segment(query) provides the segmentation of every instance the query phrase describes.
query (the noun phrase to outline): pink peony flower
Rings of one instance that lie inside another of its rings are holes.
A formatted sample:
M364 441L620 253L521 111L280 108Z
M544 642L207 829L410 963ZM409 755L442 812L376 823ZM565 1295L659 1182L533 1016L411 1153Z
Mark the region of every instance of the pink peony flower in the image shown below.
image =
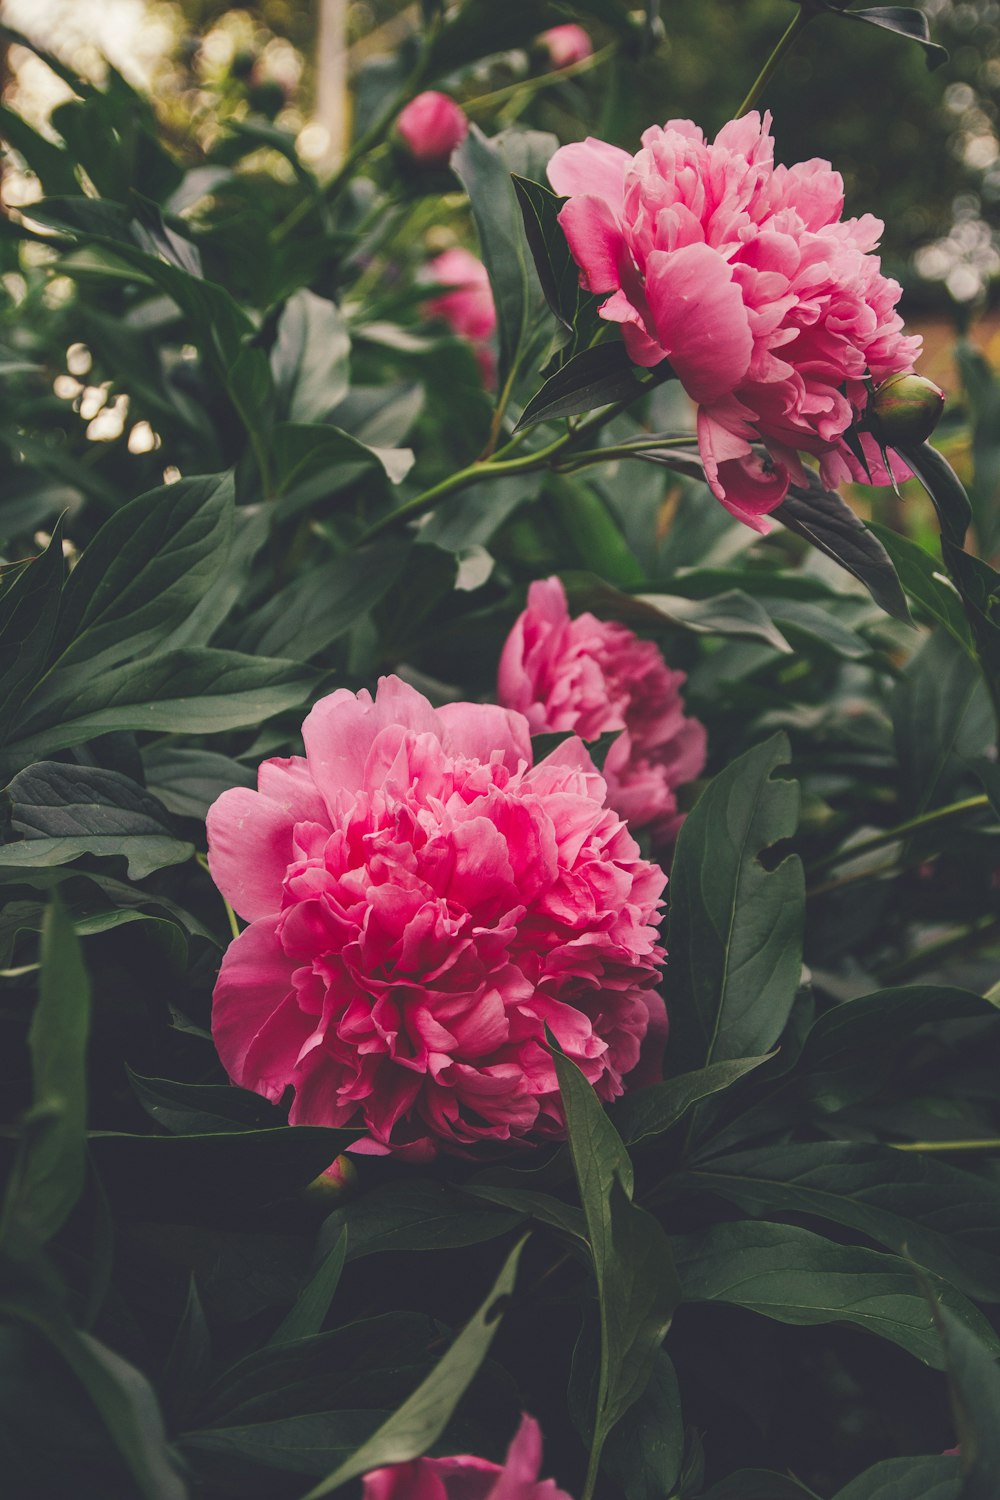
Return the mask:
M315 705L302 727L306 756L267 760L259 769L257 790L226 790L208 813L209 863L216 884L248 926L226 951L214 993L213 1037L232 1080L276 1102L288 1086L295 1090L290 1122L367 1128L360 1150L427 1161L440 1149L465 1154L479 1145L563 1136L564 1124L545 1025L606 1101L620 1094L647 1038L644 1082L666 1029L663 1002L653 991L662 957L655 926L666 876L642 857L626 826L604 803L606 786L577 738L533 766L528 724L522 716L493 705L451 704L439 709L396 677L386 677L375 696L339 689Z
M542 1453L541 1436L537 1423L525 1414L502 1466L470 1455L463 1455L438 1459L425 1458L373 1471L364 1477L362 1500L572 1500L553 1480L538 1480Z
M623 730L608 752L603 772L608 788L608 803L635 829L649 824L658 843L671 841L678 829L676 788L700 774L706 759L706 734L701 722L686 716L679 691L686 675L669 670L657 645L643 640L619 623L601 621L588 612L571 619L562 582L556 577L530 584L527 609L518 617L503 649L498 676L498 700L525 715L533 733L571 731L589 741L610 730Z
M593 46L589 35L583 27L574 23L568 23L551 28L542 33L538 39L547 51L553 68L560 69L582 61L591 56L593 52Z
M901 288L882 274L874 250L884 225L870 215L841 222L844 183L826 162L816 159L788 168L774 165L769 116L753 112L725 126L711 145L691 121L675 120L645 131L637 156L595 139L561 148L550 160L549 177L556 192L571 199L558 216L587 289L610 294L600 310L604 318L621 324L628 353L637 364L651 367L666 358L698 408L698 441L710 487L730 512L757 531L769 529L763 517L780 503L791 479L803 479L799 449L817 457L826 484L867 477L842 436L866 408L868 385L910 368L920 349L920 338L904 336L896 306ZM888 482L875 443L867 434L863 440L873 482ZM763 462L750 448L761 441L769 454Z
M453 151L464 139L468 131L468 121L460 106L447 95L431 90L419 94L404 107L396 122L396 133L413 159L422 165L433 166L445 166Z
M460 337L472 342L485 384L491 384L495 375L495 360L488 342L495 331L497 323L496 311L488 275L482 261L464 247L453 247L439 254L427 267L427 273L433 281L455 288L429 300L425 305L427 316L440 318Z

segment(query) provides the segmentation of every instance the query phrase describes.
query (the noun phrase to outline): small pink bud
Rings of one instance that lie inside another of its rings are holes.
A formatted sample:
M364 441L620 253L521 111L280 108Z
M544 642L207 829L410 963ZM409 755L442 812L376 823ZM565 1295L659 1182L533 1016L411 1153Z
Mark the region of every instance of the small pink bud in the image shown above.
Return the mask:
M311 1196L336 1199L346 1196L357 1184L357 1172L355 1167L347 1156L341 1154L329 1167L310 1183L306 1191Z
M936 427L944 408L945 394L935 383L912 372L904 372L891 376L878 387L869 401L868 416L873 432L886 446L903 447L920 444L928 439Z
M465 115L457 103L448 96L436 91L425 91L414 98L401 112L396 123L396 134L411 157L418 163L428 166L445 166L452 153L468 133L468 123Z
M584 28L573 23L556 26L540 34L539 41L547 50L552 67L558 69L580 62L591 56L593 52L591 39Z

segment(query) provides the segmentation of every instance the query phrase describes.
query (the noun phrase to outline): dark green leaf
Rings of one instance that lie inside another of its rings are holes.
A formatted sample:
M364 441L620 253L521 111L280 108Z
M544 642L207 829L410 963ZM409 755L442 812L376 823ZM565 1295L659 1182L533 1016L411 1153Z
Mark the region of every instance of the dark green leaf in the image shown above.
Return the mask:
M816 1494L790 1476L770 1471L754 1469L737 1471L714 1485L701 1496L699 1500L817 1500Z
M874 1466L860 1475L836 1495L835 1500L960 1500L960 1480L958 1459L946 1456L923 1456L917 1457L888 1459Z
M841 1224L943 1276L958 1289L983 1302L1000 1302L1000 1192L990 1180L938 1161L876 1145L823 1141L777 1145L720 1157L699 1164L684 1175L694 1189L712 1191L755 1217L807 1215Z
M169 1413L181 1421L198 1403L208 1383L211 1372L211 1339L195 1280L192 1274L183 1314L170 1347L160 1384L163 1401Z
M963 772L965 762L984 754L994 741L995 727L990 700L977 663L949 635L939 630L924 643L896 684L891 701L895 745L900 768L904 805L916 814L948 799L950 787Z
M177 1135L230 1134L236 1129L255 1130L280 1128L285 1122L281 1112L258 1095L229 1084L188 1084L165 1079L143 1077L126 1067L129 1082L139 1102L150 1117L170 1133Z
M761 1056L716 1062L705 1068L677 1076L663 1082L628 1092L611 1107L611 1118L626 1144L633 1144L665 1134L699 1101L728 1088L776 1054L770 1053Z
M231 542L233 525L233 483L231 474L181 480L143 495L122 507L101 527L83 552L64 589L55 644L57 679L47 684L45 696L53 696L69 667L86 668L72 679L85 684L88 674L98 674L159 644L212 588L222 568Z
M640 380L623 344L617 340L584 349L572 356L556 373L549 377L527 404L514 430L524 429L539 422L589 412L599 407L630 401L642 394L646 383Z
M425 1179L404 1181L375 1188L333 1212L323 1225L323 1247L331 1247L346 1227L348 1232L347 1259L351 1261L370 1254L393 1250L424 1251L453 1248L485 1242L509 1231L522 1222L523 1213L473 1209L461 1194L444 1184Z
M57 523L48 546L17 573L13 581L0 595L0 743L4 742L16 727L18 709L36 683L49 657L57 619L64 572L62 550L61 525Z
M867 1249L837 1244L798 1227L750 1221L739 1221L715 1226L703 1233L672 1239L685 1302L721 1302L739 1306L784 1323L806 1326L845 1321L888 1339L935 1368L943 1368L944 1360L930 1309L907 1260ZM963 1326L974 1331L995 1353L1000 1353L1000 1343L981 1314L947 1284L934 1277L933 1285L944 1306L954 1311Z
M934 620L943 625L971 656L973 649L969 625L958 593L936 558L915 542L873 522L868 522L868 529L882 544L891 558L904 589Z
M245 1460L250 1471L246 1481L255 1493L259 1492L262 1469L316 1476L329 1472L331 1466L342 1464L383 1425L392 1414L379 1410L344 1410L294 1416L251 1425L204 1429L181 1434L179 1447L202 1470L204 1458L224 1461L224 1473L230 1482L240 1477L240 1469L233 1470L233 1460ZM265 1480L263 1493L269 1491Z
M13 841L0 846L0 868L64 864L83 854L125 857L130 880L141 880L162 867L182 862L193 855L193 846L175 837L161 805L149 793L128 778L113 771L42 761L15 775L3 793L10 812Z
M674 1366L662 1348L656 1354L651 1378L644 1392L611 1433L604 1450L604 1469L626 1500L659 1500L676 1492L683 1461L684 1433L679 1386Z
M7 747L0 758L0 774L115 729L148 730L163 733L216 733L258 724L282 710L299 706L308 696L317 679L314 672L296 663L207 648L182 648L154 658L124 664L107 672L65 701L55 699L45 711L23 724L21 737Z
M268 1342L273 1347L320 1333L339 1283L346 1259L347 1232L345 1228L325 1257L295 1303Z
M949 55L946 49L931 41L928 20L922 11L910 7L892 6L880 6L856 11L838 10L846 19L865 22L890 31L917 42L923 47L928 68L933 70L949 60Z
M214 751L179 747L168 741L160 741L143 748L142 757L147 786L172 814L204 821L208 809L223 791L236 786L254 787L257 782L253 772L239 762Z
M484 1185L471 1185L464 1189L467 1195L493 1203L565 1233L576 1239L586 1240L587 1234L584 1216L580 1210L547 1193L532 1189Z
M791 655L793 649L756 600L737 590L731 590L705 600L662 594L628 594L618 591L601 579L588 574L567 573L562 576L573 609L592 609L596 614L649 630L668 626L705 636L718 635L763 642L780 652Z
M771 514L791 531L803 537L862 582L878 605L890 615L906 622L911 617L890 556L877 536L867 529L847 503L837 492L826 489L815 474L811 474L808 488L792 484L785 499Z
M915 448L900 448L900 454L927 491L936 510L943 535L960 548L963 544L966 532L972 520L972 507L963 486L948 462L928 441Z
M565 234L558 222L558 215L566 201L541 184L515 174L513 179L526 235L540 283L548 305L570 336L568 346L569 354L589 346L602 326L597 313L601 298L580 288L580 269L572 257Z
M518 367L537 332L537 285L533 272L518 205L508 168L501 151L472 124L465 139L452 155L451 165L468 193L479 236L481 254L490 278L496 310L500 346L499 379L501 389Z
M273 444L278 490L277 515L282 519L295 514L318 500L326 500L360 477L373 471L384 475L391 484L400 484L413 465L414 455L409 448L372 448L350 434L330 425L283 423L274 428Z
M73 159L70 153L40 134L19 115L5 106L0 106L0 137L20 154L30 169L38 178L46 194L72 195L81 191L77 182Z
M406 1462L423 1454L442 1434L457 1404L483 1363L499 1324L504 1305L513 1292L519 1258L524 1244L523 1239L509 1254L494 1285L478 1312L461 1332L435 1368L403 1405L345 1462L307 1494L304 1500L319 1500L356 1476L386 1465Z
M4 1203L1 1236L15 1243L18 1232L25 1229L32 1241L47 1242L61 1229L82 1193L86 1176L87 1046L90 1027L90 987L76 935L58 896L54 894L42 924L40 991L28 1036L32 1077L32 1109L23 1124L16 1163Z
M787 740L780 734L740 756L713 780L685 821L678 838L672 872L668 948L671 958L671 1033L668 1066L684 1071L711 1063L760 1055L773 1046L784 1028L800 981L802 928L805 902L803 870L797 856L788 856L771 870L761 863L761 853L796 831L799 798L797 782L773 778L775 770L790 759Z
M576 1065L553 1044L553 1055L566 1121L568 1139L586 1224L597 1287L601 1324L601 1350L597 1405L593 1426L593 1450L599 1455L610 1431L645 1391L652 1374L655 1358L670 1325L680 1292L667 1238L656 1219L632 1202L633 1170L626 1149L593 1090Z
M343 315L335 304L303 288L286 301L277 326L277 337L271 352L271 368L281 419L297 423L322 423L347 394L349 383L348 368L350 341Z
M346 633L395 586L411 559L412 543L409 538L389 537L298 576L287 588L274 595L240 630L241 645L257 653L305 662L318 655Z
M945 1359L961 1451L962 1480L959 1500L995 1500L1000 1484L1000 1373L998 1369L996 1341L988 1329L985 1339L981 1331L973 1328L942 1300L936 1311L945 1353Z
M24 1300L0 1306L1 1312L36 1329L64 1360L92 1401L136 1483L136 1493L146 1500L187 1500L187 1489L175 1466L173 1456L165 1438L162 1419L153 1389L139 1370L97 1340L73 1328L61 1313L50 1312Z

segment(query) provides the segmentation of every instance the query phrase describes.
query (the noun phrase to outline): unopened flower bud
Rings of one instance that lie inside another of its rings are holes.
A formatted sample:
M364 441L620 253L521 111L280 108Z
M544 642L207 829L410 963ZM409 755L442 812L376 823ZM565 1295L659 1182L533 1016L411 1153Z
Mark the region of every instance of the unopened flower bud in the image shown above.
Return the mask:
M468 131L468 121L460 106L448 96L436 91L426 91L416 96L401 112L396 123L396 134L411 158L423 166L432 167L446 166L453 150L463 141Z
M911 372L903 372L890 377L876 389L868 404L869 423L876 437L887 447L905 447L918 445L928 439L936 427L943 411L945 400L944 392L931 380Z
M538 41L547 51L550 64L554 69L560 69L583 61L592 55L593 47L589 34L579 25L572 22L551 28L540 35Z
M323 1172L309 1184L306 1190L310 1197L321 1198L333 1201L342 1198L352 1191L357 1182L357 1170L347 1155L341 1155Z

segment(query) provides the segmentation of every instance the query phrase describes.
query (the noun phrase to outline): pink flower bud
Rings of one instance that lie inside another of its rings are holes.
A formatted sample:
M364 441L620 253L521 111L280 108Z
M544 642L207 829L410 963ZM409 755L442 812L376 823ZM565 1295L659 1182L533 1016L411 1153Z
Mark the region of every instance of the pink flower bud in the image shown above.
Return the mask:
M436 91L425 91L414 98L401 112L396 123L397 135L412 158L417 162L427 166L445 166L452 152L466 136L468 129L467 119L459 105L448 96Z
M309 1184L306 1190L312 1198L339 1199L350 1193L357 1183L357 1169L346 1155L340 1155L334 1162Z
M869 403L868 415L872 429L885 444L907 446L927 441L937 425L944 408L945 394L934 382L911 371L892 376L876 389Z
M552 67L558 69L580 62L591 56L593 52L592 42L587 32L579 25L571 23L554 27L541 34L538 40L547 49Z

